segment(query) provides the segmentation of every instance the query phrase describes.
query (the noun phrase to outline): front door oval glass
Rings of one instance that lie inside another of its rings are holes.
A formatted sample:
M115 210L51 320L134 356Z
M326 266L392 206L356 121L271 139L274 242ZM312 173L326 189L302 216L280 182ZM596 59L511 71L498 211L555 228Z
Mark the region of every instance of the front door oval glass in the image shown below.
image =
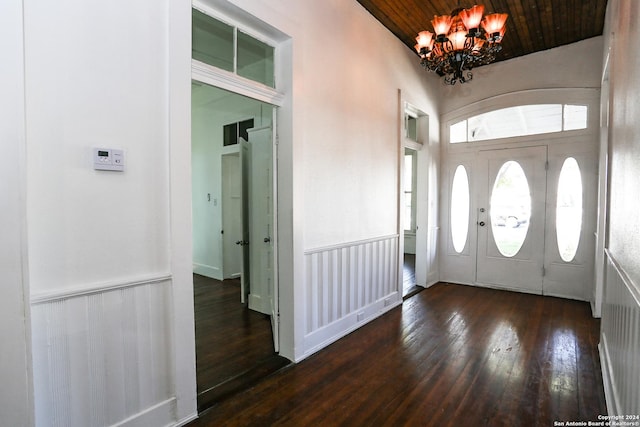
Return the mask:
M451 234L454 250L458 253L462 253L466 244L468 234L469 214L470 203L469 184L468 177L465 166L459 164L455 171L452 184L451 199Z
M518 162L511 160L504 163L497 174L490 197L490 212L492 231L496 245L500 253L506 257L514 257L522 247L526 239L531 213L531 199L529 185L524 170Z
M558 250L563 261L570 262L574 259L578 248L580 238L582 222L582 180L579 166L575 158L570 157L565 160L561 169L558 181L557 201L556 208L556 231Z

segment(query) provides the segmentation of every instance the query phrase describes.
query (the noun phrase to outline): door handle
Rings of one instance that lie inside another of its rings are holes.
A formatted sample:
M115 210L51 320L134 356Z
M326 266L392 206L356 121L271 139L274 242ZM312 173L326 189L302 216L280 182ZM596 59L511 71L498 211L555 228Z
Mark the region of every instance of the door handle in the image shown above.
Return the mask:
M481 221L477 224L482 227L485 226L485 222L483 221Z
M249 243L248 241L244 241L240 240L235 242L237 243L235 244L242 246L248 245Z
M270 237L265 237L263 241L265 242L263 243L268 243L272 240L271 239Z

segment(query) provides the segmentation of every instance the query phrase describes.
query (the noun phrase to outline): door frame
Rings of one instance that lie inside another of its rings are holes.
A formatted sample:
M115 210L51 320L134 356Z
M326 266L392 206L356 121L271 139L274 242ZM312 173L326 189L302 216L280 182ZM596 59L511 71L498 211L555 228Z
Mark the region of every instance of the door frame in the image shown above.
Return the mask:
M290 93L281 92L280 88L287 89L290 84L290 76L284 73L291 65L291 54L289 40L285 35L273 28L267 28L245 12L231 5L215 2L220 10L213 9L209 4L199 0L194 0L191 7L198 10L214 18L231 24L274 47L276 82L282 82L274 88L250 80L193 59L191 59L191 81L195 81L242 96L271 105L272 109L272 143L273 181L272 196L274 201L273 206L273 294L275 308L273 317L274 347L278 353L282 347L280 340L281 335L280 330L280 274L279 263L280 257L279 250L280 230L278 223L280 219L278 175L282 172L279 166L278 156L279 136L278 132L280 128L278 121L288 122L290 120L287 101L290 97ZM293 360L292 346L285 346L287 354L282 355ZM280 109L285 110L287 114L280 114ZM255 26L247 26L247 22L252 22Z
M416 223L415 238L416 249L415 258L415 272L416 286L427 287L435 283L438 279L429 281L431 277L437 276L436 265L429 260L436 258L432 255L436 252L429 241L429 229L436 224L429 224L433 215L429 212L431 199L437 197L430 193L434 187L434 183L430 182L432 176L428 174L428 162L433 153L429 148L430 116L407 100L400 89L398 89L398 174L397 221L398 247L398 285L397 289L400 296L403 296L403 282L404 244L405 234L403 216L404 196L404 153L407 148L416 151L415 170L416 177L415 182L415 219ZM415 140L407 137L406 120L407 115L416 119L417 135Z
M440 223L441 227L439 264L440 280L455 283L481 286L475 281L476 250L468 251L470 244L473 249L476 245L474 233L468 235L464 251L460 254L455 253L450 246L449 202L452 176L456 166L461 163L466 166L469 177L470 197L470 211L469 230L475 229L477 206L477 186L475 182L477 174L477 155L480 150L486 150L506 148L517 148L538 145L547 145L551 154L551 147L559 147L580 142L586 147L597 149L599 138L599 120L600 92L598 88L575 89L538 89L521 91L500 95L479 101L444 115L441 121L442 161L442 181L440 197L442 202L440 206ZM510 138L454 144L450 143L449 127L469 117L486 112L519 105L551 103L588 105L587 129ZM592 284L586 284L584 297L575 298L587 300L592 298Z

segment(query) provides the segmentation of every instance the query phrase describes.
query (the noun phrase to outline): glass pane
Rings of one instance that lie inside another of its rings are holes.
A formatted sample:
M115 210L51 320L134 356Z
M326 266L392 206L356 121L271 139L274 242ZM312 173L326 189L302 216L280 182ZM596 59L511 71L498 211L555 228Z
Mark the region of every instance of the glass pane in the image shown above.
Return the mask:
M464 249L467 239L469 223L469 213L470 204L469 183L466 168L462 165L458 165L454 174L451 197L451 230L453 247L456 252L461 254Z
M412 217L412 193L408 192L409 193L405 192L404 197L404 213L403 211L404 219L403 217L404 225L404 230L409 231L413 230Z
M406 115L406 137L411 140L417 142L418 140L417 129L417 118L414 117L409 115Z
M564 105L564 131L570 130L585 129L587 128L587 106L581 105Z
M481 114L468 119L468 141L476 141L512 137L557 132L562 131L562 104L541 104L539 105L527 105L505 108Z
M404 191L412 192L413 176L413 154L405 154L404 159L404 174L403 181Z
M517 161L508 161L503 164L498 173L492 190L490 202L490 213L493 235L499 251L504 257L512 257L516 255L524 243L528 231L531 209L531 197L528 182L523 169Z
M197 10L192 9L192 58L224 70L230 71L234 70L233 62L234 58L234 31L233 27L225 24Z
M454 124L450 126L450 143L456 143L467 142L467 120L462 121Z
M560 255L565 262L569 262L573 260L576 254L579 244L582 222L582 183L580 170L577 162L574 158L570 157L565 160L559 176L556 209L556 228L557 242Z
M238 50L237 67L237 74L241 76L264 84L271 87L275 87L274 76L274 48L238 30L237 37Z

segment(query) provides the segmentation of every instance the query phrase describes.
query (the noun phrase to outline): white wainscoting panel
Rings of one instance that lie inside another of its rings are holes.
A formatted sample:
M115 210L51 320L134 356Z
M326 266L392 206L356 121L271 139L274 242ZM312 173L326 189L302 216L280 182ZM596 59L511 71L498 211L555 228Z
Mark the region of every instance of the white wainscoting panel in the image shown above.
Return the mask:
M398 291L398 234L379 238L312 250L305 252L305 269L306 273L305 288L305 356L312 353L345 335L375 317L401 303L401 297Z
M427 271L427 276L426 285L427 287L431 286L439 281L438 249L439 245L439 233L440 227L430 227L428 231L428 242L427 264L428 262Z
M607 261L605 295L602 311L600 351L605 392L608 410L610 415L640 415L640 289L637 284L632 282L616 262L609 252L607 254Z
M101 292L93 288L88 292L82 290L75 294L68 292L32 300L33 358L36 419L36 426L61 426L156 425L167 425L171 423L175 404L172 381L171 342L171 279L165 278L112 287Z

